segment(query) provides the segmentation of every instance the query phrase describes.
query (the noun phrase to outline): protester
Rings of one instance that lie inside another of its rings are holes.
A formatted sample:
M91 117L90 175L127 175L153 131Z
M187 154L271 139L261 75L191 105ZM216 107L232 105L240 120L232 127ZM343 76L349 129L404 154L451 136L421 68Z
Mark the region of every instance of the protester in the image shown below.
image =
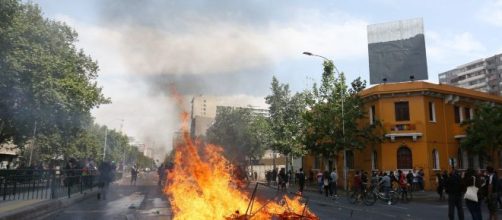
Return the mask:
M305 184L305 175L303 171L303 168L300 168L297 176L298 181L299 185L299 192L302 193L303 193L304 188Z
M131 176L131 178L130 185L134 185L132 184L136 185L137 178L138 174L138 169L135 163L131 168L130 170Z
M486 166L487 178L486 176L487 195L486 202L488 207L489 213L489 219L492 220L496 220L497 218L497 194L498 178L495 172L494 173L494 168L490 166L488 166L487 168Z
M113 179L113 166L108 161L104 161L99 167L98 169L100 174L99 179L99 183L98 185L100 189L97 195L98 200L102 198L105 201L106 197L109 186Z
M164 169L166 169L166 167L164 163L163 163L158 167L157 172L157 173L159 177L158 182L158 186L161 186L162 185L162 181L163 181L165 177L164 176Z
M286 190L286 185L288 181L288 178L286 173L285 168L281 168L278 175L278 189L284 191Z
M465 201L467 207L471 215L473 220L482 220L481 206L482 196L480 192L478 190L477 196L476 194L477 198L478 201L474 201L466 198ZM480 178L476 175L475 171L471 169L470 169L468 170L467 170L463 179L466 187L474 186L478 188L478 189L481 188L482 183Z
M323 175L319 170L316 177L317 178L318 188L321 195L322 195L323 185L323 179L322 177Z
M436 178L437 188L436 190L439 196L439 200L444 200L444 188L445 180L440 172L437 172L436 174Z
M460 176L456 170L453 170L450 175L446 181L445 189L447 194L448 194L448 217L450 220L454 220L455 218L455 208L457 209L458 217L459 220L463 220L464 218L464 214L462 206L462 195L464 191L464 185Z
M417 181L420 191L424 192L424 174L425 176L423 169L420 169L417 174Z
M389 195L391 188L391 180L390 176L387 175L387 173L384 173L382 178L379 183L383 188L385 194L385 198L388 199L388 205L392 205L391 200L389 196Z
M329 195L331 179L330 174L328 171L324 171L322 177L323 189L325 193L325 196L328 197Z
M338 177L336 172L336 168L335 170L334 168L330 175L331 179L330 188L330 193L332 197L336 197L337 195L337 183Z
M398 170L398 182L400 189L401 187L402 192L401 197L402 195L401 199L403 199L407 198L408 194L407 190L408 186L408 183L406 177L402 171L403 170Z

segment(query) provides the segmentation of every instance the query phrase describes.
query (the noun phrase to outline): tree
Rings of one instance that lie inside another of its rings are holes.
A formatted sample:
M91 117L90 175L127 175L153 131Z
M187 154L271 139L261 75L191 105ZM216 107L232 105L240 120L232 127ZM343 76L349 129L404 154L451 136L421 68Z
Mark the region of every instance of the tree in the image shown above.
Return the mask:
M219 145L223 147L225 155L231 162L235 163L238 161L245 161L246 157L253 159L259 159L263 156L265 147L268 145L269 133L270 135L268 124L263 116L255 114L248 108L243 108L223 107L218 110L214 123L207 131L207 141L210 143Z
M487 156L486 153L489 152L491 161L493 162L493 157L496 151L502 149L502 106L488 103L483 103L478 105L476 112L471 120L467 121L463 124L466 128L466 137L461 142L461 148L462 148L473 154L477 154L481 156Z
M305 93L296 93L295 95L291 96L288 84L280 84L278 80L274 77L272 79L271 88L272 94L266 97L266 102L269 106L269 115L270 113L269 121L272 133L271 146L273 150L285 155L300 156L304 155L306 152L303 142L303 136L302 132L304 124L302 116L306 109L305 98Z
M365 148L368 144L377 143L383 139L376 130L380 124L376 123L372 125L361 124L361 120L366 117L363 108L363 101L358 93L365 88L366 83L358 78L353 81L350 88L346 85L345 77L343 73L339 73L337 77L334 74L334 64L330 61L325 61L321 84L318 89L315 83L312 90L307 96L307 107L309 110L304 114L305 124L305 136L304 140L307 147L312 153L320 155L325 159L329 160L341 151L361 149Z
M32 139L36 122L38 146L42 145L42 150L50 154L61 154L88 124L92 122L90 115L90 110L102 104L110 102L103 95L96 83L98 64L83 52L74 46L77 39L77 33L62 22L57 22L43 18L40 9L35 5L14 0L4 0L0 6L0 93L2 97L0 101L0 144L11 140L21 148L27 140Z

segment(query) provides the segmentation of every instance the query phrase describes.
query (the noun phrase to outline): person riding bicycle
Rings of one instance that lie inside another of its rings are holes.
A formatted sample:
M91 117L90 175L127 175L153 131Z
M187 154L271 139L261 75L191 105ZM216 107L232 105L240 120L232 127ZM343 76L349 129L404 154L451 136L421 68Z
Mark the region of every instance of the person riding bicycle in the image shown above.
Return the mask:
M389 197L389 193L391 189L391 180L390 176L387 175L387 173L384 173L382 178L379 183L379 185L382 185L385 195L385 198L388 198L388 204L391 205L391 202Z

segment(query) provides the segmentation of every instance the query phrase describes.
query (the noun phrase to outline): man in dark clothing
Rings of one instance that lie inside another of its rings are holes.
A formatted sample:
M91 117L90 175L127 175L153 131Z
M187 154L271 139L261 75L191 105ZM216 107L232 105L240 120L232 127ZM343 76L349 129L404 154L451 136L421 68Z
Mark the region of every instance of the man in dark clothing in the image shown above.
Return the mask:
M297 178L298 178L299 188L299 192L302 193L303 193L304 188L305 184L305 175L303 171L303 168L300 168Z
M463 220L464 218L464 214L462 206L462 199L463 201L462 195L465 190L463 189L465 188L462 180L460 176L456 170L453 170L450 175L450 176L446 181L445 188L446 192L448 195L448 217L450 220L454 220L455 218L455 208L457 208L458 218L459 220Z
M99 179L99 188L100 188L97 195L98 200L102 198L102 199L106 199L106 195L109 187L110 182L114 181L113 180L113 170L112 172L113 166L108 161L104 161L99 167L98 169L100 174Z
M489 166L487 167L486 168L487 176L486 180L487 192L487 196L486 201L490 215L489 219L492 220L496 220L497 218L497 191L498 179L493 167Z

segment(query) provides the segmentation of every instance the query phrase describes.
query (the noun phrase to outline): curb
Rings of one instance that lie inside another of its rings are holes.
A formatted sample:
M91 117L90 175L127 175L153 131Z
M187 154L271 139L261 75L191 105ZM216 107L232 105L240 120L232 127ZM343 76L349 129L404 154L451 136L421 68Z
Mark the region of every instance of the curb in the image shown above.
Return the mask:
M88 198L96 196L98 191L85 192L82 194L75 195L70 198L63 198L51 200L43 201L32 205L9 211L0 214L0 220L32 220L43 219L73 204L81 201Z

